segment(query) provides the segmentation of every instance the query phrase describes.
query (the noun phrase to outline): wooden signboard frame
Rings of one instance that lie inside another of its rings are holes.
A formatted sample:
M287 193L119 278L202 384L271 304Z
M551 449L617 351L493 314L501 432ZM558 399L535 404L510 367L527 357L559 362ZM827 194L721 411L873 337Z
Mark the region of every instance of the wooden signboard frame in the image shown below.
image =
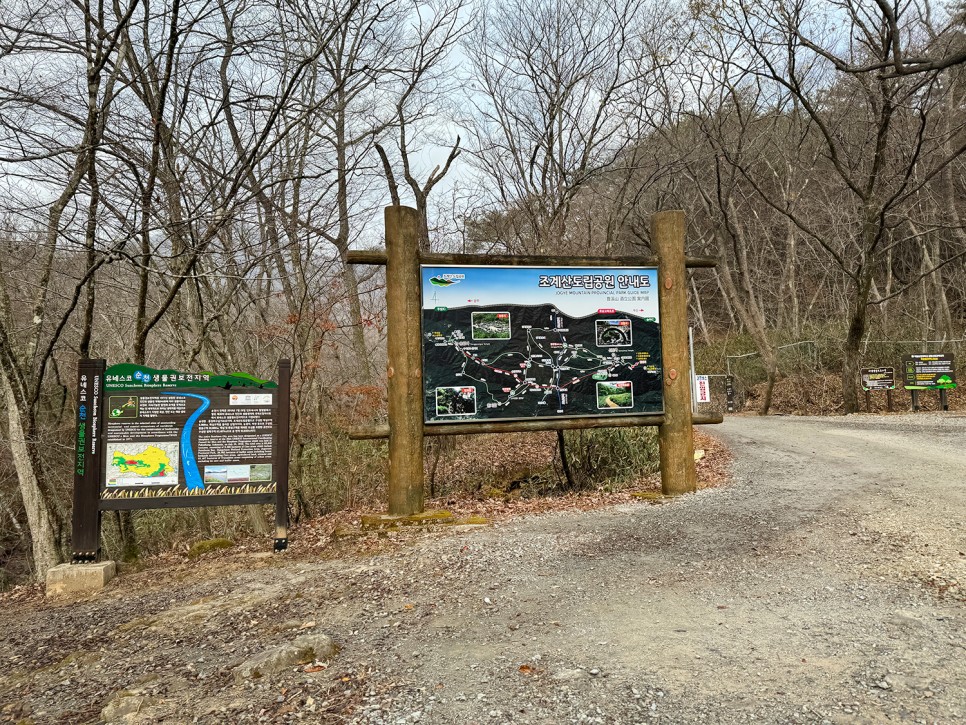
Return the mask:
M130 510L154 508L199 507L232 505L275 504L275 528L274 551L287 549L289 521L287 504L288 500L291 362L285 359L279 361L277 386L272 389L277 401L272 434L274 492L160 497L106 499L102 497L102 484L105 470L107 402L105 375L108 369L104 359L79 361L77 377L78 404L76 424L72 527L72 563L95 562L100 548L101 515L104 510ZM251 392L252 386L237 390Z
M657 212L651 219L651 240L657 252L657 258L621 257L560 257L426 253L418 248L419 219L417 210L397 205L385 208L386 251L350 251L346 260L352 264L386 265L389 425L350 430L350 439L389 439L388 511L390 516L407 516L423 512L423 436L642 426L658 426L662 491L667 496L696 491L696 477L692 424L721 423L722 416L692 414L688 342L686 269L715 267L714 259L684 257L685 217L682 211ZM424 425L421 314L420 265L572 267L658 267L659 303L663 373L664 414L495 421Z

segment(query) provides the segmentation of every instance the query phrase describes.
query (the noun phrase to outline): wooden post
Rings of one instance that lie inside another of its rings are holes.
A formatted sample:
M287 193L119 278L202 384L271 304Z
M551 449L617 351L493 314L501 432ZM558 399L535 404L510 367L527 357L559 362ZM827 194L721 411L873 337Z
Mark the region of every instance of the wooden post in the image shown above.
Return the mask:
M918 390L912 390L910 392L912 404L912 412L919 412Z
M940 389L939 393L940 397L940 406L942 411L948 412L949 408L948 397L948 393L946 389Z
M887 393L887 408L890 413L894 412L893 405L893 393L891 389L890 389L886 391Z
M866 408L867 413L872 413L871 402L871 395L869 390L865 390L864 392Z
M665 421L659 428L660 463L663 494L676 495L696 491L696 477L692 423L689 358L688 353L687 290L685 271L685 216L683 211L676 210L656 213L651 217L651 240L659 261L659 303L664 383Z
M418 236L419 223L417 210L408 207L392 206L385 208L386 252L387 345L388 351L388 411L390 423L389 444L388 498L390 515L412 515L423 511L423 391L421 345L421 305Z
M288 507L291 397L291 360L282 358L278 364L278 384L277 393L275 455L276 498L274 551L283 551L287 549L289 524Z

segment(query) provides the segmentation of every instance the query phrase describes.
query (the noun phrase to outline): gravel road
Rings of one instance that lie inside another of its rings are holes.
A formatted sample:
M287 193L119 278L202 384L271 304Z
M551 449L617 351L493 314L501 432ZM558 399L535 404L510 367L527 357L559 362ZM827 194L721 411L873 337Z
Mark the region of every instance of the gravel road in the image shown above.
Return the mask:
M80 605L8 608L0 614L0 697L7 717L40 722L97 722L104 704L115 703L107 715L120 722L589 723L887 723L956 723L966 721L966 460L963 452L966 418L946 414L907 416L829 418L733 417L713 430L733 449L733 483L660 505L634 504L599 511L536 516L474 531L418 536L395 552L362 559L320 562L255 556L216 577L159 583L145 573L122 578L109 591ZM304 632L329 633L341 649L327 667L290 667L277 675L237 679L231 669L250 656Z

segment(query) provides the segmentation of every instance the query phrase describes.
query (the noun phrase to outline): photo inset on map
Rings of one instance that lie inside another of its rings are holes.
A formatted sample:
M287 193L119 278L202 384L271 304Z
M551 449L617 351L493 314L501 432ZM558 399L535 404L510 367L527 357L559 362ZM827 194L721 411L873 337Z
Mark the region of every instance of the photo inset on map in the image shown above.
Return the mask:
M253 482L268 482L272 480L272 464L252 464L250 467L250 480Z
M123 442L111 443L108 455L106 482L108 487L127 486L174 486L178 484L178 468L180 447L177 442L142 442Z
M457 386L453 387L439 387L435 388L436 402L436 416L445 416L472 415L476 413L476 387L471 387Z
M204 466L204 483L227 483L228 479L228 466L220 465L222 466Z
M597 405L598 409L633 408L633 383L630 381L612 381L610 382L597 382Z
M511 335L510 312L472 312L472 340L509 340Z
M602 347L609 347L632 346L632 324L630 319L605 319L596 321L596 345Z
M110 396L108 405L109 413L109 417L113 419L122 418L138 418L138 398L135 396Z
M244 464L238 465L230 465L226 466L227 472L227 479L228 483L238 483L250 481L250 465Z

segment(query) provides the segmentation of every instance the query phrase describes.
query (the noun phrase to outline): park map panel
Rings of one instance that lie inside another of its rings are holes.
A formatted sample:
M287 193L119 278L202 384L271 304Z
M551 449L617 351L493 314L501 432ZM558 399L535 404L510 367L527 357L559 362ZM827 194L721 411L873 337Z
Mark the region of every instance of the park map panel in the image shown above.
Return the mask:
M600 267L422 266L421 271L424 396L424 421L431 423L650 414L663 412L661 348L657 268Z

